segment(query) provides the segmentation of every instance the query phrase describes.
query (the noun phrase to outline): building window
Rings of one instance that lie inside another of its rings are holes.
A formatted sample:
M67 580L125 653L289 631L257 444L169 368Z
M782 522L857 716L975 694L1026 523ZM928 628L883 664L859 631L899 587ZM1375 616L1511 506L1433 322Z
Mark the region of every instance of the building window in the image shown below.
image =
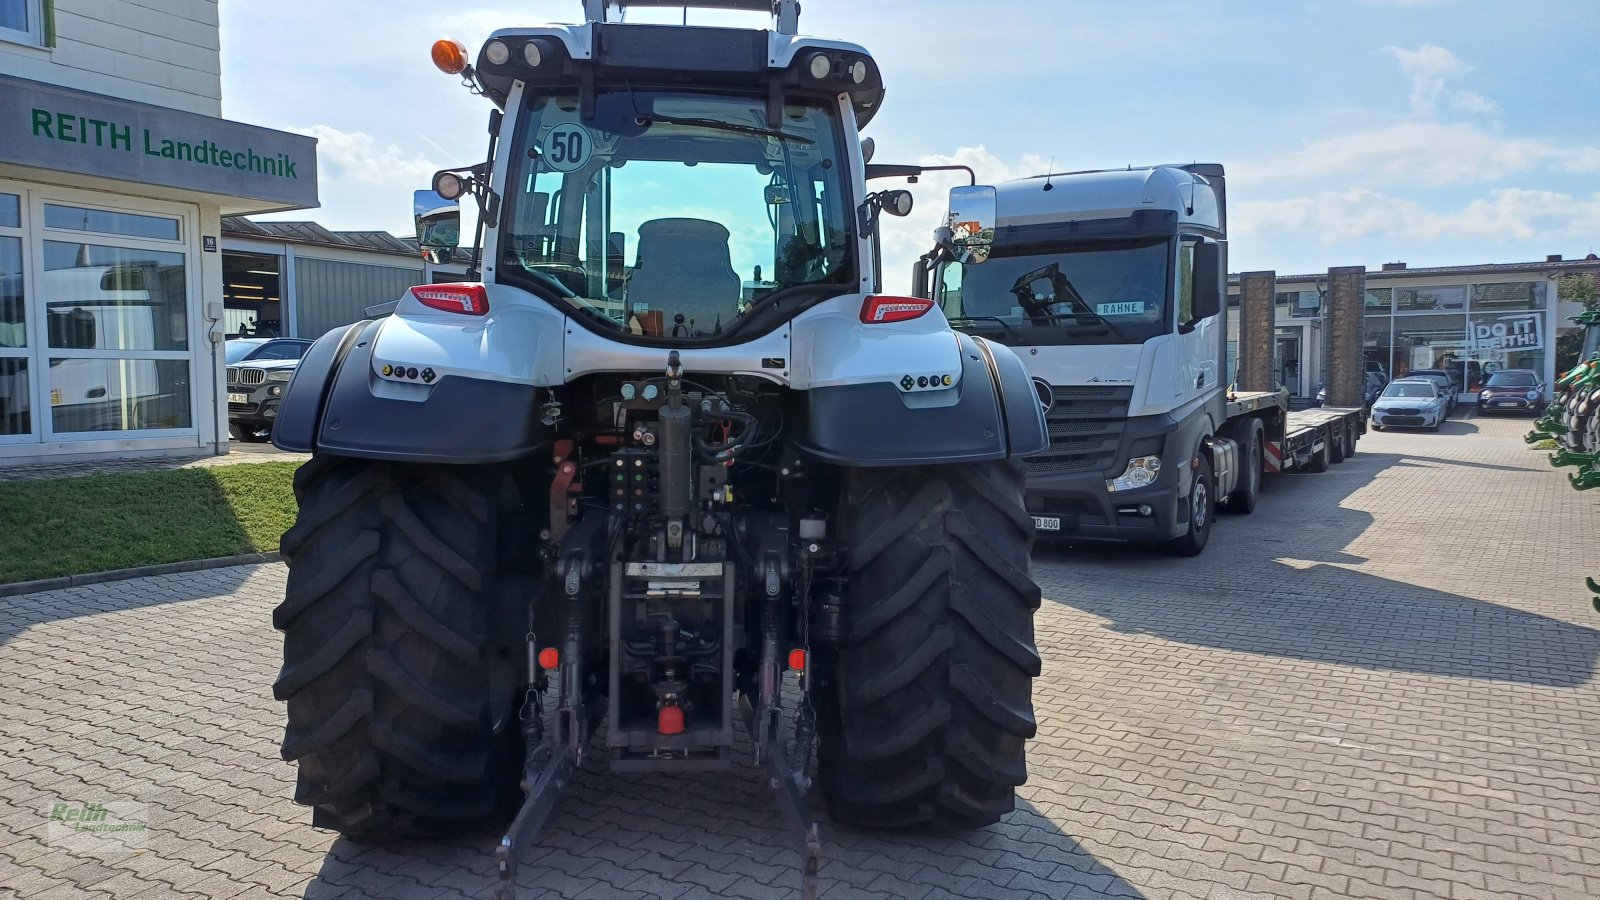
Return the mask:
M0 0L0 40L37 46L44 45L43 0Z
M228 338L275 337L284 335L281 296L281 256L227 251L223 255L225 333Z
M1366 314L1386 314L1391 311L1393 289L1385 288L1378 289L1367 289L1365 292L1364 307Z
M1315 318L1320 314L1321 304L1321 294L1315 290L1304 290L1300 291L1279 292L1276 298L1279 305L1287 305L1290 317L1295 318Z
M30 412L27 321L23 285L23 246L20 195L0 193L0 437L30 435L32 428Z
M1395 290L1395 312L1434 312L1448 310L1464 310L1466 306L1467 292L1465 286L1440 286L1436 287L1400 288Z
M1474 311L1503 310L1541 310L1546 307L1549 285L1548 281L1478 284L1472 286L1472 307Z
M1471 379L1464 365L1467 358L1466 335L1466 317L1462 314L1437 314L1400 317L1394 321L1395 338L1392 376L1398 378L1420 369L1444 369L1452 371L1464 386Z
M1362 346L1365 372L1378 374L1386 382L1394 371L1392 317L1385 314L1364 317L1362 327L1363 331Z
M78 231L164 241L178 241L181 236L179 221L175 218L46 203L44 207L45 228Z

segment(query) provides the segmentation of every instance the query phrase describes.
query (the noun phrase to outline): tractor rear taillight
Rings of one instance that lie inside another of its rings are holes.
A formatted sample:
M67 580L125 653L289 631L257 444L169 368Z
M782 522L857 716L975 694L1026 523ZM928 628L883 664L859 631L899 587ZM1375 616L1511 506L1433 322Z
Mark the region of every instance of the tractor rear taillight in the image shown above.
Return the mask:
M411 287L410 292L422 304L431 308L458 314L481 316L487 314L489 307L486 289L481 283L448 283L444 284L420 285Z
M905 321L920 317L933 307L933 301L927 299L895 296L868 296L864 302L860 314L860 321L867 324L878 324Z

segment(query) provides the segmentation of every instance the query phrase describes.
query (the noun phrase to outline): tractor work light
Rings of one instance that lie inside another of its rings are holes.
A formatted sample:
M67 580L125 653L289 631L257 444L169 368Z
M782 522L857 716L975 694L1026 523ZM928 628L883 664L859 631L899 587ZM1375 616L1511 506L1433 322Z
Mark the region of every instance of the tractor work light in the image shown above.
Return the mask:
M484 48L484 58L490 63L497 66L503 65L509 61L511 55L510 48L501 40L492 40Z
M850 67L849 71L851 79L857 85L863 84L866 80L869 73L866 61L858 59Z
M444 171L436 174L433 183L433 190L446 200L456 200L467 193L467 182L454 172Z
M827 78L833 70L833 62L825 53L814 53L808 60L808 71L812 78L819 80Z
M530 41L524 45L522 50L524 61L529 67L538 68L542 61L542 54L538 43L534 41Z
M463 43L457 40L447 38L436 41L432 46L431 55L434 63L443 73L455 75L463 73L468 67L467 49Z

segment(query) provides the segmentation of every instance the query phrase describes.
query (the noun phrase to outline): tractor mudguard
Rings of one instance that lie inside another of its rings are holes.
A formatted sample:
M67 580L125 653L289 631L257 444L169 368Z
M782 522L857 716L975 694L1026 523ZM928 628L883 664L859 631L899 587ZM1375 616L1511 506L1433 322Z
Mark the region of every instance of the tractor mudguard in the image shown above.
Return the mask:
M327 387L349 348L356 341L363 330L375 323L358 322L334 328L315 341L302 358L279 406L279 414L272 430L272 444L283 450L303 453L312 451Z
M1047 448L1048 438L1042 410L1024 367L1009 348L958 333L963 377L947 392L908 392L883 382L813 388L806 392L808 428L801 447L829 463L854 466L897 466L987 461L1031 454Z
M554 429L541 423L536 386L447 375L432 384L391 382L373 372L372 350L381 322L365 322L327 334L313 345L291 384L273 440L281 449L326 452L334 455L413 462L480 464L500 462L524 456L551 442Z

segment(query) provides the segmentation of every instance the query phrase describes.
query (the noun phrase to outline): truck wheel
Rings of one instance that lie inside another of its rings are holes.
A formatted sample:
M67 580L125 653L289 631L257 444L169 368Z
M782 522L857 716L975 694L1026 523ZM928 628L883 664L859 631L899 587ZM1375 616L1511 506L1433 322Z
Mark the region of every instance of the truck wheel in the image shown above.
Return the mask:
M1263 461L1264 429L1259 419L1250 418L1243 429L1244 434L1239 442L1242 449L1241 470L1238 487L1227 498L1228 510L1233 513L1247 515L1253 513L1259 496Z
M1330 426L1328 433L1329 461L1334 464L1340 464L1344 462L1345 458L1347 434L1347 429L1342 423L1336 426Z
M1345 444L1344 457L1348 460L1356 456L1357 450L1357 443L1359 439L1358 432L1359 424L1353 420L1347 422L1344 431L1344 440Z
M318 455L295 473L298 519L281 541L289 572L285 601L273 611L274 626L284 632L284 664L273 691L289 712L281 756L298 764L297 802L314 807L313 825L368 841L444 832L502 813L519 800L520 736L512 710L521 688L514 649L528 629L524 600L497 590L495 559L501 497L511 494L504 479L470 467L415 467Z
M1025 781L1024 745L1036 732L1030 685L1042 668L1033 633L1033 615L1042 597L1028 570L1033 526L1023 501L1024 474L1019 463L1009 461L917 469L852 469L847 472L840 513L850 559L850 630L830 669L820 722L819 773L832 818L843 825L870 828L976 828L995 823L1014 808L1014 788Z
M1186 504L1189 511L1188 529L1184 535L1166 542L1164 546L1170 554L1190 557L1199 555L1207 544L1214 517L1214 484L1212 464L1203 452L1200 456L1199 467L1195 470Z

